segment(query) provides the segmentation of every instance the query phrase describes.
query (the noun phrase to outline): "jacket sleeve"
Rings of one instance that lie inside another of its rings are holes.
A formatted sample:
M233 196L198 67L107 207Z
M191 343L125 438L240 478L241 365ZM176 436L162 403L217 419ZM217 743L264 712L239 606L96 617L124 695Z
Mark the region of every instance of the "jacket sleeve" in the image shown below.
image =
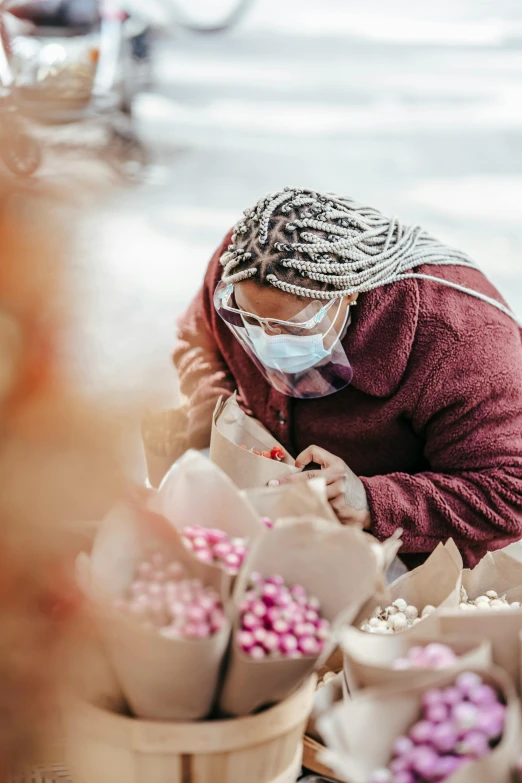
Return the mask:
M212 298L219 268L219 258L230 241L229 233L210 261L203 285L185 313L178 321L178 339L174 349L173 358L179 377L181 392L188 398L188 446L194 448L204 448L209 447L212 416L218 398L230 396L234 391L236 383L221 354L213 333L211 313L213 305Z
M496 549L522 537L522 348L518 332L498 322L476 332L463 342L456 339L426 380L413 417L413 429L425 439L425 456L432 470L413 475L398 473L362 479L366 489L372 518L372 532L381 540L390 536L396 528L403 527L403 552L431 552L439 542L453 536L468 566L473 566L488 549Z

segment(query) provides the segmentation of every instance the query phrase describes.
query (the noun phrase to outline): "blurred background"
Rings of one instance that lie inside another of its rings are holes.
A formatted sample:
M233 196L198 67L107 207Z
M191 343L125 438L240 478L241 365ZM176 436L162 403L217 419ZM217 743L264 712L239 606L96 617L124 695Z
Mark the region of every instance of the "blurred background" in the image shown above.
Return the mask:
M86 122L35 124L31 131L42 143L43 161L33 176L67 189L74 171L80 171L95 193L83 211L69 265L76 325L67 343L68 359L89 391L119 394L153 388L161 404L173 404L177 391L169 356L175 339L175 321L197 289L213 249L244 208L266 192L288 184L335 191L367 202L408 221L421 223L434 234L472 254L522 316L522 6L518 0L442 0L432 3L404 0L198 0L135 0L125 7L135 37L133 67L127 62L119 99L128 104L116 122L110 111ZM235 22L221 32L192 32L185 25L218 26ZM100 129L112 124L114 136L106 147L99 146ZM30 59L29 48L18 45L18 54ZM90 5L84 0L75 0L77 10ZM119 163L106 162L115 153Z

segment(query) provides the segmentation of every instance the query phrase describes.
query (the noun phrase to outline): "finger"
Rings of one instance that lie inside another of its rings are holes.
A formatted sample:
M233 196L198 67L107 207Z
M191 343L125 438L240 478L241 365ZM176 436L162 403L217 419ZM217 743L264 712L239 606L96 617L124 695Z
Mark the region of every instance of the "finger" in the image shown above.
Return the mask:
M326 481L327 485L333 482L339 478L340 474L338 469L329 469L302 471L279 479L274 479L268 482L268 486L276 486L286 484L298 483L316 478L320 478Z
M295 463L296 467L303 468L311 462L314 462L322 466L322 468L328 468L335 464L342 464L342 460L321 447L311 445L297 456Z
M312 470L310 471L303 471L283 477L280 479L273 479L268 482L268 486L273 487L286 484L300 483L323 475L323 471L319 470Z
M326 488L327 498L331 503L332 507L334 506L335 499L339 497L344 501L344 482L341 477L337 477L332 483L328 484Z

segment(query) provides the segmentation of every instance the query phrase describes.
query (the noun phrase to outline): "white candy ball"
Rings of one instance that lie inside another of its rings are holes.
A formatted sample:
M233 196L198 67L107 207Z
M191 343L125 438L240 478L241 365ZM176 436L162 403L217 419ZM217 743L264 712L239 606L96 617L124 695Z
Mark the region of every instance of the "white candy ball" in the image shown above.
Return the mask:
M405 613L408 618L415 619L418 617L418 609L414 606L409 604L406 608Z
M488 590L490 591L486 591L485 595L489 598L491 599L495 599L498 598L498 594L497 592L493 590Z
M395 631L405 630L408 626L408 621L406 615L401 611L389 618L389 626Z
M432 614L436 611L435 607L431 605L426 605L423 609L421 615L422 619Z
M406 610L408 604L407 603L404 599L400 598L399 598L394 601L393 601L392 605L398 610L402 612Z

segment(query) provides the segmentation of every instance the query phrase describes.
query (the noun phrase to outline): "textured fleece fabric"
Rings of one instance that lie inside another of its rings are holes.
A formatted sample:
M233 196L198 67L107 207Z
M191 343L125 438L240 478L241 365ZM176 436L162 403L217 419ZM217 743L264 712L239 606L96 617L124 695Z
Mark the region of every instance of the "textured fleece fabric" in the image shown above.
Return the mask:
M313 443L342 458L362 478L367 492L374 536L382 540L403 527L403 553L427 556L439 542L453 536L468 566L473 566L486 552L522 538L522 337L516 323L490 305L436 283L422 280L406 280L360 295L343 343L355 374L351 386L330 396L311 400L294 399L278 393L267 383L213 308L213 293L220 276L219 256L229 241L229 234L211 259L202 288L179 323L179 339L174 354L182 390L190 398L189 443L198 448L208 445L211 415L218 396L231 394L237 386L243 408L257 417L294 456ZM499 294L480 272L460 267L422 267L419 271L457 282L502 301ZM410 568L424 557L404 557Z

